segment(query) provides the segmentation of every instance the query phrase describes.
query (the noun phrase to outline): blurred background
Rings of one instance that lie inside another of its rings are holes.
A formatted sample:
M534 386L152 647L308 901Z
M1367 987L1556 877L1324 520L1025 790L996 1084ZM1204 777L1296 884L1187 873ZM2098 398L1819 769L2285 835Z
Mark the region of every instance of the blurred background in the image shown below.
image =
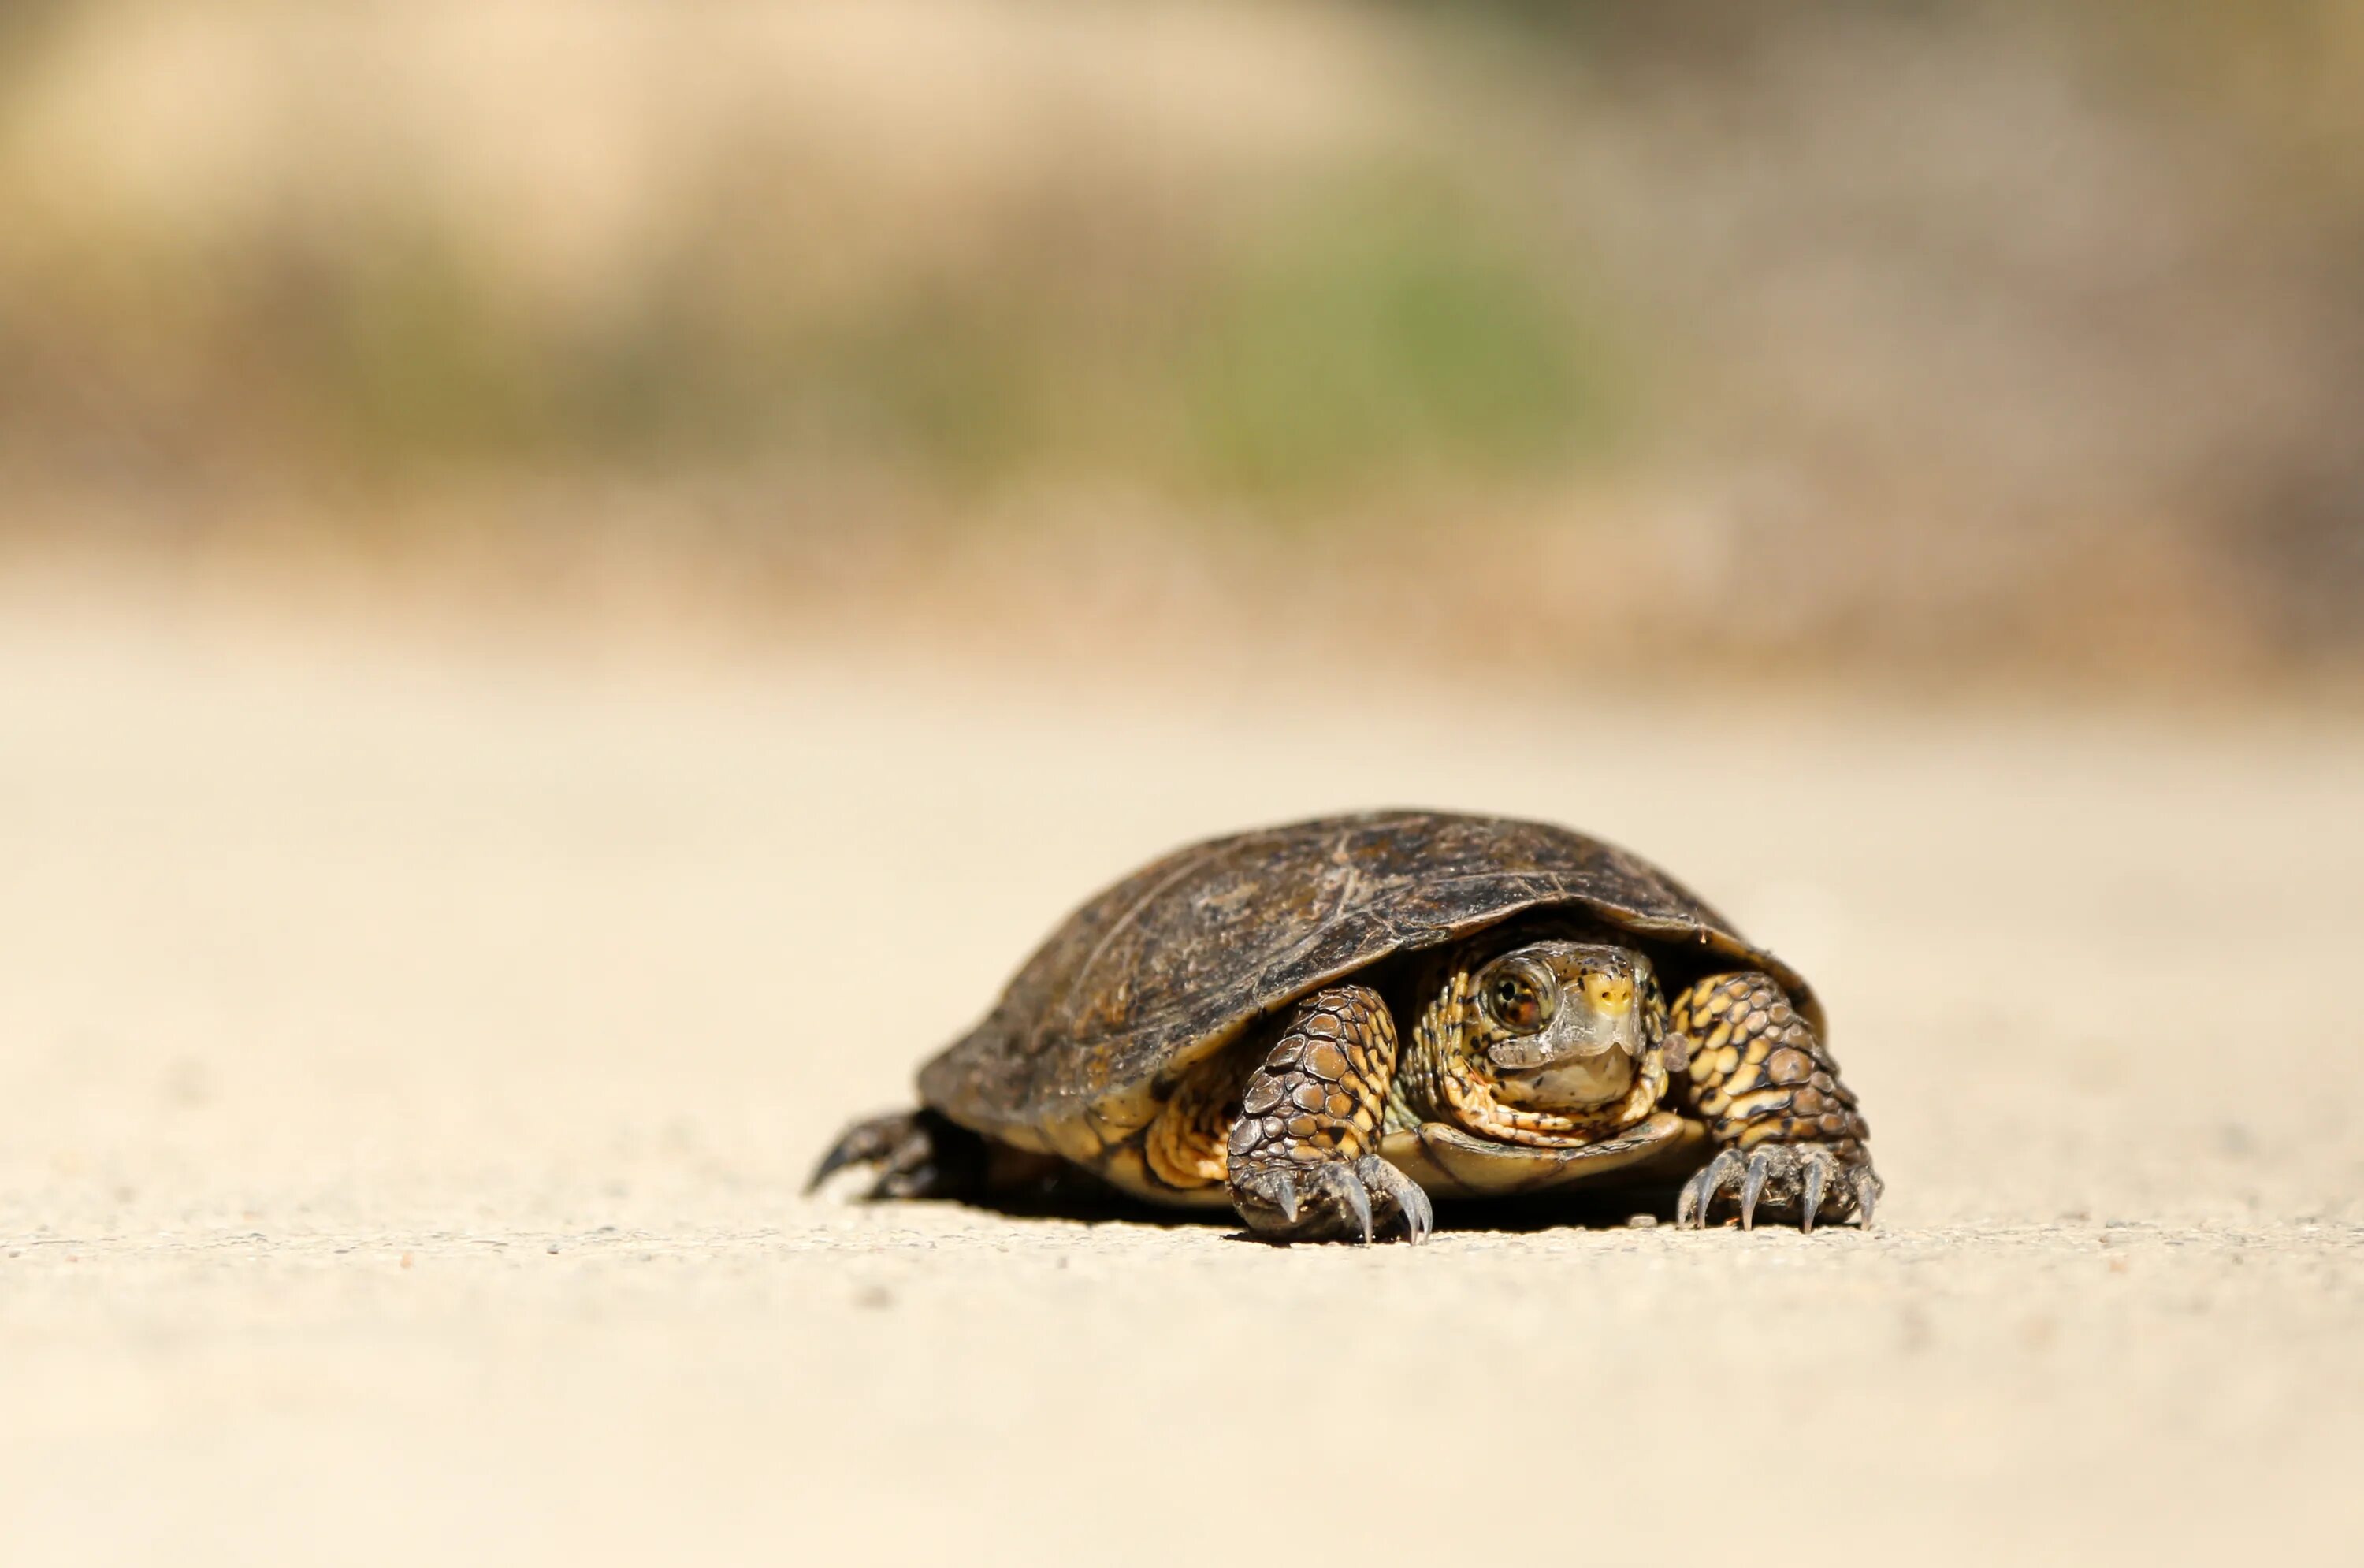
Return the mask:
M1674 682L1756 678L2159 695L2352 690L2364 630L2364 12L2342 0L1845 3L1024 4L922 0L788 6L17 0L0 10L0 560L12 573L91 573L304 604L385 599L600 626L630 623L844 649L870 641L1105 660L1351 660L1360 669L1556 668Z

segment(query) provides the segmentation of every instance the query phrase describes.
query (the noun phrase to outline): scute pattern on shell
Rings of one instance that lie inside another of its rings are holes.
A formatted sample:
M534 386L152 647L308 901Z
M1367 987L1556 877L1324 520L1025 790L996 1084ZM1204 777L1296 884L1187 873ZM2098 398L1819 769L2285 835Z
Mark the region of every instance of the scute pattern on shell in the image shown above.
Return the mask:
M920 1097L953 1120L992 1136L1075 1121L1116 1100L1155 1101L1179 1069L1225 1044L1249 1021L1394 954L1447 942L1513 917L1551 907L1582 911L1667 950L1693 946L1708 962L1732 958L1775 975L1819 1027L1821 1011L1802 976L1734 933L1729 922L1671 876L1630 852L1550 823L1417 811L1387 811L1322 818L1208 840L1158 860L1097 895L1064 922L1020 970L989 1016L920 1070Z

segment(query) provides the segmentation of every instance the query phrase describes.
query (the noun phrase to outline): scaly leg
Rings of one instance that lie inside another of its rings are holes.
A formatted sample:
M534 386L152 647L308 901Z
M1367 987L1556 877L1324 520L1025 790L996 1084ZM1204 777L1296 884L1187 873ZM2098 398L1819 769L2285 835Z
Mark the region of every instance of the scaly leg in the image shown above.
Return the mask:
M1720 1151L1685 1186L1678 1201L1678 1225L1703 1226L1726 1186L1734 1182L1741 1227L1750 1229L1760 1207L1794 1213L1802 1229L1811 1230L1817 1218L1854 1217L1868 1229L1882 1187L1866 1146L1868 1131L1853 1093L1839 1081L1837 1065L1773 979L1759 973L1735 973L1704 978L1675 999L1668 1026L1667 1056L1675 1073L1675 1094L1704 1118Z
M1228 1184L1234 1206L1254 1233L1273 1240L1373 1240L1374 1229L1400 1221L1409 1240L1419 1242L1433 1228L1433 1210L1422 1189L1374 1152L1398 1054L1395 1026L1384 1001L1368 987L1344 985L1322 990L1299 1003L1282 1036L1249 1079L1228 1142Z

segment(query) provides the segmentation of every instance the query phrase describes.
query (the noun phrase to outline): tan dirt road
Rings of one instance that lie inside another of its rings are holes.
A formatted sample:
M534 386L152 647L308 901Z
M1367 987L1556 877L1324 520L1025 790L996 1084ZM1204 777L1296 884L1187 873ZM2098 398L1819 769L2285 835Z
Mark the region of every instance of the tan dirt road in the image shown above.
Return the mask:
M12 1563L1244 1562L1351 1554L1366 1561L2343 1562L2364 1524L2364 1027L2354 1001L2364 937L2364 736L2287 718L2206 728L2058 716L1786 711L1766 697L1741 705L1177 682L1151 699L1009 685L969 668L686 662L257 633L13 604L0 622L0 1557ZM1092 1224L804 1200L801 1175L842 1118L902 1098L910 1066L970 1018L1065 907L1146 855L1207 831L1355 805L1402 802L1533 813L1577 822L1667 862L1821 982L1890 1189L1878 1232L1674 1234L1663 1229L1445 1232L1426 1248L1266 1250L1214 1227Z

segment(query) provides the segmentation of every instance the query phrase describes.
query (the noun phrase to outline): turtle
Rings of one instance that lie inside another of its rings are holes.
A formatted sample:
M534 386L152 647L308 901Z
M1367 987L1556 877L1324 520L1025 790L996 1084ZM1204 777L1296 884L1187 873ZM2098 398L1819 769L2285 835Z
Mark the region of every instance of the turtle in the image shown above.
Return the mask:
M1804 977L1649 861L1600 840L1547 822L1421 809L1326 817L1210 839L1160 858L1089 899L1027 960L983 1020L920 1067L916 1107L854 1122L818 1162L811 1188L850 1165L868 1170L870 1198L991 1197L1054 1172L1081 1171L1129 1197L1181 1208L1232 1209L1254 1237L1282 1242L1427 1237L1437 1199L1495 1199L1586 1183L1656 1185L1678 1227L1777 1218L1811 1232L1818 1218L1870 1224L1883 1184L1870 1160L1868 1124L1828 1048L1824 1006Z

